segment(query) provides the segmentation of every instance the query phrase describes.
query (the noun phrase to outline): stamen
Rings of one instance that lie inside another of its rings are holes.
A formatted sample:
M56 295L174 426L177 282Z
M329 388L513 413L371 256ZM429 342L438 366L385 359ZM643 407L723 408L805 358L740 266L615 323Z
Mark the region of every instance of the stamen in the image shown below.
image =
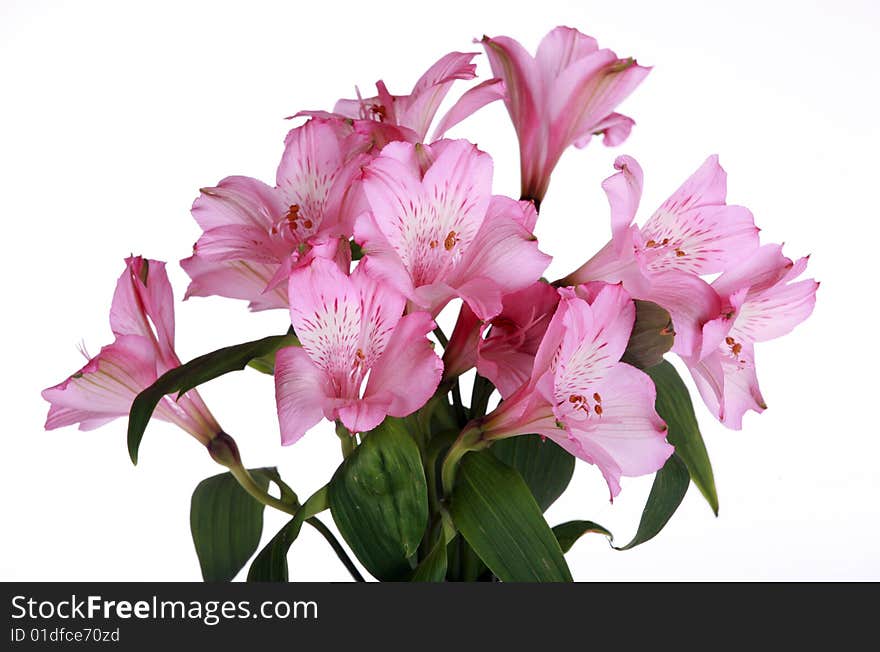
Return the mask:
M603 412L603 407L602 409L601 405L596 404L594 407L594 410L597 415L601 416Z
M450 231L446 237L444 241L444 247L447 251L451 251L455 245L459 242L459 240L455 231Z
M600 403L601 403L602 399L599 393L594 393L593 397L595 402Z
M680 249L675 249L675 255L678 257L682 257L686 255L686 253Z

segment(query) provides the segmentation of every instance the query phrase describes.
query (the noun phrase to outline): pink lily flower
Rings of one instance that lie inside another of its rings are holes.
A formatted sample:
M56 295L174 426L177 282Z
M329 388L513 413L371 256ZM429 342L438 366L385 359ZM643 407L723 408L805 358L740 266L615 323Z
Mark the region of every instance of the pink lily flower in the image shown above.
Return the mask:
M670 313L676 333L673 351L686 356L694 355L699 349L703 324L717 316L722 303L715 290L700 277L721 272L756 249L758 245L758 232L751 213L745 207L726 204L726 174L719 164L717 156L710 156L698 170L660 206L641 228L632 223L640 202L643 182L642 169L632 157L622 156L615 160L617 172L602 183L611 207L612 239L590 260L558 283L572 285L598 280L610 283L620 282L634 298L652 301L662 306Z
M429 68L416 83L409 95L391 95L382 79L376 83L377 93L375 97L351 99L342 99L337 102L332 113L321 111L304 111L296 115L328 117L340 117L361 123L361 128L372 131L377 123L382 126L375 133L378 141L386 143L395 140L403 140L415 143L425 142L430 127L442 102L456 80L470 80L475 78L475 66L471 61L477 53L451 52L444 56ZM500 79L491 79L468 89L441 120L433 136L433 140L440 139L446 131L485 105L504 96L504 87Z
M815 305L815 295L819 284L813 279L794 281L806 269L808 258L802 258L794 262L782 254L781 245L769 244L757 249L750 255L718 277L712 285L722 298L721 314L703 327L702 348L698 355L684 358L694 378L705 403L719 420L732 429L741 429L745 411L761 412L767 408L757 381L754 352L754 344L777 338L788 333L810 315Z
M163 262L136 257L126 258L126 269L118 280L110 311L110 324L116 339L78 371L61 383L42 392L42 397L50 403L45 429L54 429L79 423L79 430L92 430L119 417L127 416L136 395L156 381L158 377L181 363L174 349L174 317L172 292ZM175 424L206 445L222 431L196 390L191 390L177 400L165 396L154 412L155 417Z
M665 440L666 426L654 409L656 391L650 378L641 371L619 361L627 345L635 317L634 305L628 293L619 285L591 284L574 288L560 288L560 302L537 351L529 379L480 423L482 438L488 441L532 433L546 436L577 457L598 466L608 484L612 499L620 492L620 477L651 473L661 468L674 449Z
M306 267L295 269L290 278L291 321L302 346L284 348L277 353L275 369L276 395L283 445L292 444L323 417L332 420L338 419L353 433L373 430L388 415L399 417L407 416L424 405L437 388L442 372L442 363L426 336L436 325L426 312L416 312L403 316L406 299L391 288L368 277L359 265L350 277L329 261L318 258Z
M559 302L559 292L546 282L539 281L524 289L507 295L502 299L502 311L486 323L481 322L465 303L462 308L444 355L445 377L455 377L476 366L478 373L492 382L505 400L529 379L536 353Z
M557 27L545 36L533 58L516 40L503 36L491 38L484 35L482 41L494 74L504 82L506 89L505 102L520 143L522 199L532 199L538 206L546 194L552 172L563 152L572 144L580 148L586 146L594 134L604 134L604 143L610 146L619 145L629 136L634 120L613 111L641 82L651 69L639 65L631 58L621 59L611 50L599 49L596 40L572 28Z
M408 298L413 309L423 309L435 315L455 296L462 298L483 321L500 312L502 296L526 287L537 281L551 259L540 251L531 232L536 216L533 204L491 195L492 159L469 142L444 140L430 145L415 145L403 142L390 143L364 170L362 185L370 210L355 222L355 239L364 249L365 258L361 263L369 274L390 284Z
M336 258L347 270L348 243L338 241L350 237L353 230L353 216L363 210L355 177L368 158L364 153L367 142L342 121L314 119L290 131L285 141L285 150L277 171L275 188L250 177L234 176L223 179L217 187L203 189L193 205L192 214L204 232L194 246L193 255L180 263L192 280L185 297L215 295L248 300L252 311L287 307L287 277L292 267L308 263L316 255Z

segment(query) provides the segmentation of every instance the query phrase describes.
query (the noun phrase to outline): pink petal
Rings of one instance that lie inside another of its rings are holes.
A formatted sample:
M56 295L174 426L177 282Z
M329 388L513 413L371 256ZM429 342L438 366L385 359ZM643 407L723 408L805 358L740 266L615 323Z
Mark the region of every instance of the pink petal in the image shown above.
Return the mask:
M466 303L462 303L458 318L443 355L444 377L453 378L465 373L477 365L477 347L480 340L481 321L469 307Z
M612 237L616 251L621 254L628 244L624 239L624 234L635 218L640 202L643 186L643 172L637 161L630 156L618 156L614 163L614 168L620 171L604 180L602 184L611 209L611 217Z
M288 347L276 352L275 373L276 397L282 444L287 445L294 443L313 426L320 422L326 411L333 393L329 376L317 367L301 347Z
M644 292L633 292L634 298L652 301L667 310L670 314L675 332L673 351L684 356L691 356L700 351L703 325L717 317L721 310L721 299L712 287L700 278L685 272L671 271L653 275L650 279L650 285Z
M497 100L505 98L505 88L502 79L489 79L466 91L441 119L433 134L432 139L436 141L442 138L447 131L483 107Z
M522 203L514 203L509 198L493 198L483 223L448 282L458 289L463 298L467 295L470 305L482 320L489 319L499 311L501 296L527 287L539 279L552 258L539 250L537 240L523 225ZM492 252L491 257L485 252Z
M69 378L56 386L43 390L42 395L51 405L45 428L53 429L81 422L85 429L91 429L90 422L95 421L95 426L110 420L127 414L136 395L155 381L157 377L155 348L148 338L136 335L122 335L113 344L106 346L80 370Z
M255 179L241 176L231 176L222 180L217 187L201 189L201 194L195 201L192 208L192 215L202 229L206 231L213 228L233 224L255 226L268 230L278 217L286 213L286 207L275 189Z
M406 107L398 118L399 123L412 129L419 135L420 140L424 139L440 105L455 80L467 80L475 78L475 65L471 62L476 53L451 52L440 59L419 79L405 103Z
M118 280L111 306L110 317L111 328L116 336L129 335L139 335L155 342L159 355L168 365L180 364L173 352L174 344L174 308L172 291L163 262L136 257L126 258L126 269Z
M255 311L279 308L287 308L288 302L286 288L279 286L269 292L263 293L277 271L277 266L245 261L214 262L195 255L180 261L180 265L191 278L191 282L186 292L185 299L192 297L221 296L236 299L250 300L250 309Z
M436 326L429 313L417 312L406 315L398 322L386 348L373 367L363 398L369 402L375 401L387 405L386 414L397 417L407 416L424 405L436 390L443 372L443 365L426 336Z
M546 80L553 80L564 70L573 63L581 60L597 51L598 47L596 40L570 27L560 26L549 32L542 40L537 50L535 59L542 78Z
M705 403L712 413L727 427L736 430L741 429L743 416L749 409L759 413L767 408L758 384L754 360L754 350L748 343L744 342L739 363L731 356L718 351L701 360L685 359Z
M536 354L558 304L559 296L552 286L543 282L537 282L527 288L504 297L502 312L493 320L487 337L479 342L477 365L479 373L493 382L503 398L507 398L530 378Z
M655 472L661 468L675 449L665 441L666 426L654 410L655 390L653 383L646 374L626 364L619 364L609 371L595 393L601 397L601 402L594 402L602 409L601 416L594 412L588 420L571 426L571 435L579 446L566 445L572 453L597 465L603 473L613 497L619 493L619 476L639 476Z

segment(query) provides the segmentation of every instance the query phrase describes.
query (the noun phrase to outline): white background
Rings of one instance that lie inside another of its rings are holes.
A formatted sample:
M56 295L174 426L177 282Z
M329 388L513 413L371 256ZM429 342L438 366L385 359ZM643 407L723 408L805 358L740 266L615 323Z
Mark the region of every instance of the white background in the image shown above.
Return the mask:
M759 346L759 375L770 410L760 416L749 414L742 432L726 431L698 404L722 505L717 520L694 488L660 537L630 552L613 552L602 537L584 538L568 557L578 580L699 580L880 579L880 513L876 258L879 236L877 199L879 10L869 2L583 2L276 2L61 2L1 0L0 5L0 176L2 206L3 360L0 579L198 580L199 572L188 529L189 495L199 480L220 470L194 440L164 423L149 426L137 469L126 458L124 419L89 434L71 428L44 433L41 388L57 383L83 364L75 345L82 337L92 354L111 339L106 312L123 257L133 252L168 261L178 297L187 283L175 261L187 255L199 232L187 211L198 189L236 172L272 181L288 123L281 118L301 109L331 108L335 99L384 78L393 92L405 93L428 65L449 50L473 48L473 36L508 34L532 48L556 24L572 25L655 70L621 109L639 123L623 148L570 150L558 167L537 229L543 250L556 257L547 276L564 275L608 239L608 209L599 185L619 152L637 156L647 175L642 220L709 154L717 152L729 173L729 200L752 208L766 242L785 241L789 257L813 253L809 273L822 281L815 315L787 338ZM202 393L225 429L237 438L248 466L277 465L302 497L321 487L339 462L338 442L326 423L292 447L280 447L271 379L249 370L210 383ZM243 303L213 298L178 304L178 351L184 360L227 344L285 331L284 311L249 315ZM613 506L598 470L580 462L570 490L548 513L551 524L575 518L597 520L624 542L633 534L651 479L627 479ZM496 158L496 193L518 192L515 137L502 106L497 103L450 134L472 139ZM345 580L347 574L318 536L307 528L290 553L292 580ZM265 540L285 519L268 515Z

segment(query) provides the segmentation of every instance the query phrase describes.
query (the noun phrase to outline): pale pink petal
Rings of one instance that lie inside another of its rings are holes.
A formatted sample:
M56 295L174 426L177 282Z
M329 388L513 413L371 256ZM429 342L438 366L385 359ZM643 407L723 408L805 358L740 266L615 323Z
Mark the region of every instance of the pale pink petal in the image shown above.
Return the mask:
M128 335L139 335L155 342L161 358L169 364L179 363L173 353L174 343L174 308L172 291L163 262L138 257L126 258L126 268L118 280L111 305L110 316L111 329L117 336Z
M560 26L550 31L542 40L537 50L535 58L540 74L544 80L553 80L564 70L573 63L581 60L597 51L598 47L596 40L570 27Z
M45 428L53 429L81 422L85 429L91 429L90 421L102 422L127 415L134 399L138 393L153 383L157 377L155 348L148 338L136 335L121 335L113 344L106 346L79 371L63 382L42 392L43 398L51 404Z
M611 210L611 219L612 237L615 249L618 253L622 253L629 243L624 237L625 232L630 226L634 219L639 206L643 187L643 172L637 161L631 157L623 155L616 158L614 166L619 172L609 177L602 182L602 187L607 197Z
M759 387L754 362L754 349L745 342L736 358L725 351L719 350L701 360L684 359L709 410L727 427L737 430L741 429L743 416L749 409L759 413L767 408Z
M570 144L598 131L611 113L646 77L651 69L639 65L632 59L619 59L611 50L599 50L568 66L555 80L548 107L553 125L548 151L560 154ZM548 160L553 161L552 153Z
M261 227L246 225L231 224L231 225L216 227L204 232L193 247L193 255L205 261L221 263L235 261L247 261L261 263L272 266L276 264L290 253L289 249L284 240L271 236L269 231Z
M619 493L619 476L640 476L658 471L675 449L665 441L666 425L654 410L655 389L651 380L646 374L626 364L618 364L606 374L601 384L593 394L602 400L592 400L592 411L588 419L570 425L571 435L581 448L581 452L571 445L565 446L575 454L597 465L608 483L612 497ZM596 407L602 411L597 414Z
M670 314L675 332L673 351L683 356L692 356L701 350L701 337L704 324L717 317L721 310L721 299L712 287L700 278L686 272L670 271L650 276L650 287L645 291L632 293L634 298L651 301L666 309Z
M339 223L345 221L340 214L341 205L358 168L348 163L348 152L343 149L343 143L351 131L350 127L337 120L313 119L290 131L285 140L285 150L276 174L276 183L287 213L295 206L295 219L288 219L285 225L293 231L297 241L303 241L317 233L331 233L346 236L351 233L337 232Z
M230 261L221 263L203 259L196 255L180 261L180 265L191 278L191 282L186 292L185 299L191 297L222 296L230 298L248 300L250 309L255 311L288 307L288 301L286 289L280 285L269 292L264 291L277 272L277 266L245 261Z
M538 128L538 113L544 101L540 72L534 59L518 42L508 37L502 36L491 38L484 36L482 40L494 77L502 79L505 85L506 93L505 102L522 146L530 139L532 132Z
M505 87L502 79L489 79L466 91L441 119L432 136L432 141L442 139L447 131L483 107L497 100L505 98Z
M256 179L240 176L232 176L224 179L215 187L201 189L201 195L195 200L191 212L199 226L206 231L213 228L233 224L255 226L268 230L277 219L287 211L277 190Z
M523 225L524 217L522 206L531 207L531 202L514 202L506 198L494 197L480 229L449 279L449 283L471 298L471 306L484 321L497 313L501 296L527 287L539 279L552 258L539 250L537 240ZM474 302L481 303L488 312L476 309Z
M387 409L387 405L363 400L356 400L348 403L338 408L338 417L350 433L361 433L370 431L379 426L388 414Z
M443 365L426 336L436 326L429 313L417 312L405 316L398 322L387 346L372 368L364 396L365 401L387 404L386 413L397 418L407 416L424 405L437 388L443 372Z
M594 126L592 133L586 134L575 141L574 145L579 148L583 148L587 145L594 135L603 135L603 143L605 146L612 147L622 144L629 136L635 123L633 119L619 113L611 113L604 119Z
M475 65L471 62L476 53L451 52L440 59L421 77L414 87L411 94L404 100L405 108L397 117L398 123L414 130L419 135L420 141L424 139L440 105L455 80L467 80L475 78Z
M274 376L276 389L276 397L282 444L287 445L294 443L306 432L320 421L328 409L333 392L330 379L326 373L315 365L304 350L298 347L287 347L278 351L276 355Z

